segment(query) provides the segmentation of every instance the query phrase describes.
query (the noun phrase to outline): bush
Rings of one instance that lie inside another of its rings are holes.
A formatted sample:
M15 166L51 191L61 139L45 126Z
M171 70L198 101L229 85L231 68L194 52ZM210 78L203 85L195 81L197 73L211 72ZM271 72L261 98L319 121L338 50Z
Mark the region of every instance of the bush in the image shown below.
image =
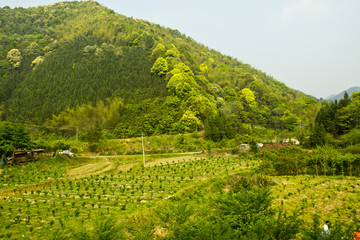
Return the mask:
M360 154L360 144L355 145L349 146L343 149L342 152L347 153L356 154Z
M247 134L242 135L238 134L240 135L237 135L236 140L237 142L244 143L249 143L251 139L251 136Z
M259 171L271 175L279 175L298 174L304 172L305 167L308 162L308 156L302 149L298 148L282 148L277 151L273 150L269 150L263 149L256 155L263 160L260 165Z
M100 217L93 219L92 220L92 227L89 229L85 228L84 226L80 226L79 229L73 229L72 234L75 239L83 239L104 240L121 239L124 237L116 221L117 218L113 216L109 217L100 216Z
M34 148L39 149L43 149L46 151L44 152L49 152L54 151L53 148L53 147L50 142L44 139L40 138L34 141Z
M57 141L53 144L52 149L52 151L65 150L69 149L70 148L70 144L68 144L62 141Z
M71 148L70 151L76 154L80 153L79 152L78 148Z
M194 199L194 194L190 191L188 196L184 195L179 199L174 199L169 203L163 206L157 210L157 217L169 227L169 234L166 239L293 239L298 232L300 224L296 215L289 217L282 213L276 214L277 212L271 209L271 201L270 192L268 186L273 184L272 180L259 175L253 176L248 175L246 176L233 176L225 182L215 182L213 186L216 190L210 191L206 190L207 194L211 194L210 201L199 201L199 199ZM227 186L228 191L223 191L224 185ZM202 195L197 190L197 195ZM201 207L197 205L201 203Z
M99 144L97 143L89 143L88 147L89 151L94 153L98 152Z
M236 147L231 149L231 154L238 154L240 150L239 147Z
M255 141L253 140L251 140L249 144L250 146L250 151L254 153L257 153L258 152L258 148Z
M193 152L196 151L197 148L195 144L187 144L186 146L186 150L189 152Z

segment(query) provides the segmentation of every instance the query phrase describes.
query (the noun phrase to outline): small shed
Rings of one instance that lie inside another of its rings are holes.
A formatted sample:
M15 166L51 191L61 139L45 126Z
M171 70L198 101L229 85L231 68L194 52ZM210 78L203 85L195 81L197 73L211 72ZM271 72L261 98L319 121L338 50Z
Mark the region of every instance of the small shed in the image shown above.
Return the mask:
M44 149L37 149L33 150L27 150L15 151L12 156L6 159L6 163L9 165L22 163L29 162L37 161L44 151Z

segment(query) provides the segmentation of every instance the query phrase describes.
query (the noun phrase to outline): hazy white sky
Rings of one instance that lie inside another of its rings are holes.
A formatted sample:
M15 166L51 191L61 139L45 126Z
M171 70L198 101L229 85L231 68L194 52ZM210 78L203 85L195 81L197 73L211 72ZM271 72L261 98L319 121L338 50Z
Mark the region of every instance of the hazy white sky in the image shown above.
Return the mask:
M229 55L239 60L267 73L288 86L319 98L325 98L332 94L336 94L353 86L360 86L360 0L220 0L183 0L179 1L171 0L98 0L99 3L126 16L145 20L178 30L197 41L224 54ZM0 0L0 7L27 7L41 5L47 5L59 1L49 0Z

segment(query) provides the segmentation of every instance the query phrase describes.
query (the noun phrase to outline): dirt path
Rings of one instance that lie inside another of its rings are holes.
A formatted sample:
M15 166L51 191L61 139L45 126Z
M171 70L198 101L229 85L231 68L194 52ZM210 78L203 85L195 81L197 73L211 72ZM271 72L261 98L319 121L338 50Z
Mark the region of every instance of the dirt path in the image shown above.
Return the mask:
M103 173L111 170L115 168L115 166L114 162L110 161L108 160L110 159L105 158L100 161L93 163L86 164L81 166L69 169L66 172L69 178L78 178L85 177L91 175L95 175Z
M103 173L111 170L120 171L124 172L127 171L136 165L143 164L142 160L138 160L130 163L121 164L111 159L125 156L120 155L112 155L110 156L86 156L86 158L98 159L98 161L94 163L88 163L78 167L69 169L65 173L71 178L78 178L85 177L91 175L95 175ZM180 161L192 161L200 159L201 155L195 156L190 154L199 154L202 152L187 152L185 153L177 153L175 157L174 155L167 157L157 158L153 159L151 155L146 157L145 164L146 167L152 167L156 165L165 164L170 163L168 164L176 163Z
M151 162L146 162L145 165L147 167L152 167L156 165L164 164L168 163L170 164L177 163L179 161L192 161L200 159L200 156L176 156L178 157L166 158L162 158L149 161Z
M104 173L112 170L125 172L127 171L136 165L143 164L142 161L138 161L119 165L119 163L112 160L114 158L119 156L93 156L90 158L95 158L99 160L94 163L89 163L73 168L67 170L66 173L69 178L79 178ZM182 153L177 155L179 156L174 156L155 159L151 159L151 157L146 158L145 165L147 167L152 167L156 165L165 164L170 163L168 164L176 163L180 161L193 161L201 158L198 156L183 156L190 154L200 154L197 152L192 153Z
M92 175L97 175L111 171L120 171L124 172L129 170L134 166L139 164L139 162L135 162L123 164L119 164L119 163L111 160L111 158L113 158L116 156L105 157L101 156L97 162L84 164L80 166L73 168L68 169L66 172L69 178L80 178Z

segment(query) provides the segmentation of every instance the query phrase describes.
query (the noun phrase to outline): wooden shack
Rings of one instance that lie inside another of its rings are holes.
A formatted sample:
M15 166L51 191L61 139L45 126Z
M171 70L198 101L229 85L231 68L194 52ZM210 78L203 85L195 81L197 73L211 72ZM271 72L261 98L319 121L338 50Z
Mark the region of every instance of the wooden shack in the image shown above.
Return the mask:
M36 149L34 150L29 150L15 151L12 156L6 159L6 163L9 165L18 164L20 163L31 162L37 161L44 151L44 149Z

